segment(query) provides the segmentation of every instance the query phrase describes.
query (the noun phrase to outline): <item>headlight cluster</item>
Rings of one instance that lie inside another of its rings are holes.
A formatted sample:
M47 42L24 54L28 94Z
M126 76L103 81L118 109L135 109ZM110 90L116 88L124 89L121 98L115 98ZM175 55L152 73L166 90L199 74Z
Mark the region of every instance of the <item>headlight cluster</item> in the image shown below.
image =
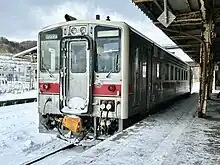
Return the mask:
M84 27L70 27L70 32L73 36L74 35L78 34L85 35L87 31L86 27L82 26Z
M107 101L101 101L100 108L102 110L107 110L110 111L108 110L114 111L114 101L109 101L105 100Z

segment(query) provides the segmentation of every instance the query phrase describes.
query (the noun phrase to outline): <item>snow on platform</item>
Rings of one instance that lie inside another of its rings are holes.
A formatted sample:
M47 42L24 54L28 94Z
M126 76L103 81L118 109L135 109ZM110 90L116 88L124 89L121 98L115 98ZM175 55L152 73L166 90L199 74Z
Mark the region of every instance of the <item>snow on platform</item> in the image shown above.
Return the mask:
M37 90L32 90L30 91L18 94L7 93L3 94L0 95L0 101L4 101L11 100L20 99L33 98L37 98Z
M135 165L183 165L194 164L211 165L220 164L220 144L219 140L220 134L220 128L219 124L220 118L220 108L218 108L220 101L210 101L208 114L214 117L203 119L195 117L198 103L198 94L194 94L189 98L177 102L165 110L153 115L138 123L124 131L113 136L107 140L81 153L67 154L69 155L64 154L54 158L41 164L43 165L55 163L60 164L71 165L75 164L80 165L128 165L126 164Z
M18 165L23 163L28 160L35 158L41 155L49 152L62 146L65 146L67 143L56 138L55 136L43 134L38 133L38 121L37 104L35 101L34 103L30 103L8 106L4 107L0 107L0 160L0 164L9 165Z

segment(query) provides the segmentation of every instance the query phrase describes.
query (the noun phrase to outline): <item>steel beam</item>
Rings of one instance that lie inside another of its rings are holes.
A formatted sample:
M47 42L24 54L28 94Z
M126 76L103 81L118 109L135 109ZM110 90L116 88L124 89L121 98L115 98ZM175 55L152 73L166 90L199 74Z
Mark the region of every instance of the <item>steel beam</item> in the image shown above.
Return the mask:
M163 47L166 49L177 49L186 48L197 47L201 44L189 44L191 45L185 44L187 45L168 45Z
M188 39L192 39L192 37L188 36L170 36L169 38L172 40L181 40ZM201 37L201 35L193 35L196 37Z
M189 53L194 53L198 52L199 54L198 50L183 50L186 54Z
M185 2L187 6L190 11L193 10L191 8L188 0L184 0L184 2Z
M201 24L202 19L200 18L195 18L191 19L183 19L179 20L181 19L177 20L174 20L172 24L181 24L194 23ZM159 21L155 21L154 24L156 25L161 24Z
M201 14L200 11L195 11L197 12L191 12L187 13L179 14L176 15L176 20L181 20L190 19L194 19L201 18Z
M197 26L200 25L198 26L202 25L202 22L187 22L179 23L175 23L175 20L173 24L172 22L169 26L175 27L188 26ZM157 22L153 23L157 26L162 26L162 24Z

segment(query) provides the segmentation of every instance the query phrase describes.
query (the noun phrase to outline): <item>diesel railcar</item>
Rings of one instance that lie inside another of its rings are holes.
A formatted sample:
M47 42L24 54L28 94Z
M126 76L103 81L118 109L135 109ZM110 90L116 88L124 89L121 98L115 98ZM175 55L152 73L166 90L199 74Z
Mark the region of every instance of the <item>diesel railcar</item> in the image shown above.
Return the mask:
M39 123L39 131L43 133L51 133L58 132L64 135L68 132L69 138L87 130L96 136L113 134L114 132L123 130L125 123L134 115L151 112L150 111L156 106L166 102L181 95L189 93L191 89L190 80L190 68L188 64L182 61L170 53L124 22L117 22L106 20L75 20L53 25L44 28L39 32L38 47L38 101Z

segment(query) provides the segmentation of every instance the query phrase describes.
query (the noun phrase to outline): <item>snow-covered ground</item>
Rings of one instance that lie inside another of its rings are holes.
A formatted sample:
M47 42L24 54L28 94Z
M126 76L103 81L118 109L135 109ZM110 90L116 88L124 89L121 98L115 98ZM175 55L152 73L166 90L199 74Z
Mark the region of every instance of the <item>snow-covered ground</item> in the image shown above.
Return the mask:
M0 164L9 165L18 165L23 163L28 160L29 160L60 147L68 144L58 139L54 136L43 134L38 133L38 123L37 106L37 102L31 103L15 105L3 107L0 107L0 160Z
M220 100L210 101L208 107L208 115L211 115L212 117L204 119L193 117L196 113L198 102L198 95L195 94L189 98L177 103L165 110L161 111L161 112L151 116L118 134L90 149L80 154L76 154L65 159L69 161L64 161L60 164L70 165L74 164L81 165L118 165L116 164L125 165L129 164L132 165L187 165L193 164L206 165L215 165L220 164L220 144L219 140L220 136L220 128L219 124L220 118L219 104ZM44 165L50 164L57 159L54 159Z
M90 149L85 151L68 150L48 158L43 162L37 164L43 165L54 164L58 165L67 164L67 165L74 164L82 165L87 164L101 165L118 164L147 164L163 165L190 164L202 164L206 165L214 163L220 164L217 149L219 145L214 146L217 142L220 135L217 131L219 124L215 121L211 122L204 119L193 118L198 102L196 94L195 95L178 103L159 113L151 116L141 122L136 124L130 128L118 134ZM0 107L0 130L1 134L0 139L0 164L9 165L17 165L32 159L66 145L67 143L51 135L41 134L38 133L38 124L37 103L30 103L24 104L4 107ZM215 137L212 136L213 129L217 132ZM198 87L194 86L194 92L197 92ZM217 109L217 104L211 104Z
M24 92L19 94L5 93L0 95L0 101L12 100L17 99L33 98L37 98L37 90L30 90L32 91Z
M220 164L220 159L219 155L220 153L219 142L220 132L219 130L220 112L218 107L220 100L213 101L209 101L208 108L208 114L213 117L209 119L204 119L193 117L196 113L198 104L198 95L194 94L189 98L176 103L165 110L151 116L122 132L117 134L103 142L82 153L64 152L56 156L50 157L37 165L47 165L56 162L57 165L70 165L74 164L81 165L125 165L129 164L134 165L185 165L191 164L212 165ZM194 88L195 92L199 92ZM215 95L213 98L216 99Z

